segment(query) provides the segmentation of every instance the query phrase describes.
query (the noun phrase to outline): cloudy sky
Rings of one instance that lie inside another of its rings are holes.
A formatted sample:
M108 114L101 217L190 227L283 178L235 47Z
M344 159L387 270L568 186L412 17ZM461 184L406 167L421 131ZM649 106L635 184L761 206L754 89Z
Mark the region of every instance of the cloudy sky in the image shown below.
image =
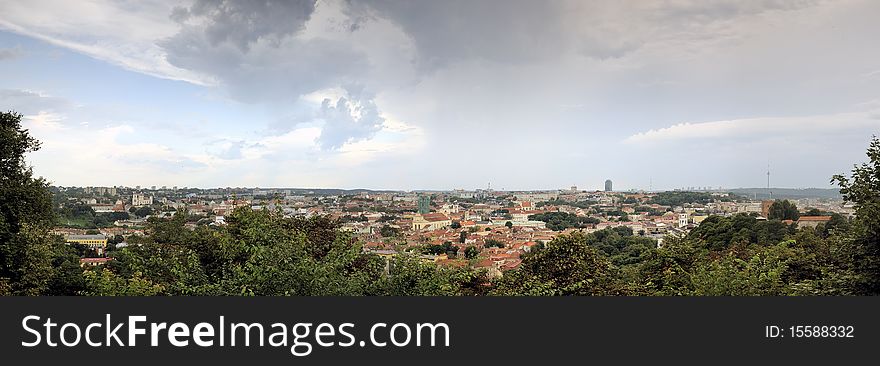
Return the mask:
M828 179L862 161L871 135L880 133L880 2L872 0L586 1L392 1L388 0L250 1L0 1L0 109L21 111L31 132L43 142L43 149L30 157L36 173L59 185L324 187L394 189L474 189L490 184L496 189L597 188L609 177L618 189L662 189L694 186L757 187L765 185L767 164L771 166L774 187L829 187Z

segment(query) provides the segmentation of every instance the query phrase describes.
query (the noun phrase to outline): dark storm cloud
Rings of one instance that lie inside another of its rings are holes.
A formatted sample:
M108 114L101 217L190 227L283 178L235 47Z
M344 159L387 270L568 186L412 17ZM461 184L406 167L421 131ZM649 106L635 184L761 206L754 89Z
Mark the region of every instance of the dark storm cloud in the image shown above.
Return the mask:
M297 116L313 116L325 121L320 141L321 147L328 150L338 149L344 143L371 137L383 122L373 101L361 98L355 100L365 113L359 120L353 117L345 99L335 102L335 106L326 103L312 113L302 113L301 96L325 89L341 88L351 95L360 88L347 88L368 73L369 66L366 57L345 43L325 37L304 38L299 36L315 11L315 1L293 1L225 2L199 1L190 8L175 8L170 17L183 25L179 33L159 43L167 53L167 61L174 66L214 76L226 88L232 97L245 102L269 105L272 109L295 111ZM272 125L273 132L286 132L300 123L312 122L302 118Z
M446 1L348 0L348 11L352 18L367 21L371 18L386 18L397 24L414 40L419 56L418 64L424 69L438 68L457 61L478 59L507 64L523 63L560 57L569 52L596 59L618 58L635 51L646 44L692 32L691 37L700 37L700 28L712 23L731 19L743 15L750 15L776 10L794 10L817 4L819 0L760 0L690 1L686 0L666 1L598 1L560 0L542 1L520 0Z
M339 42L322 39L303 40L290 38L285 40L278 46L260 44L246 52L225 44L213 45L199 30L185 29L173 37L162 42L169 62L175 66L208 74L218 79L236 99L251 103L267 102L272 103L294 103L302 95L348 82L367 67L364 57Z
M296 0L276 1L270 0L230 1L198 0L190 8L178 7L174 8L170 16L172 20L182 24L193 18L199 18L205 23L201 26L206 39L213 47L224 42L231 43L243 51L247 51L252 43L262 40L277 43L287 36L301 30L315 10L315 0Z
M365 14L388 19L397 24L414 40L419 56L419 64L426 68L442 67L451 62L480 58L503 63L519 63L545 57L551 53L556 54L560 45L558 35L564 33L560 19L563 9L548 2L524 0L453 1L410 1L369 0L365 1L349 1L348 12L356 18Z

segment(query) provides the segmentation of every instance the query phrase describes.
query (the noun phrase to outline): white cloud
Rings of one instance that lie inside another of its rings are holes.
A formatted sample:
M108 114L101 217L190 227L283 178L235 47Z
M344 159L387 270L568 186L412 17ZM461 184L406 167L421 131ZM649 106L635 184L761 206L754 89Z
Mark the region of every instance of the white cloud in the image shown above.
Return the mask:
M111 185L122 184L138 185L142 182L154 181L159 173L169 180L181 179L204 166L186 155L177 153L172 147L150 142L128 143L122 142L121 138L133 136L138 132L133 126L122 124L98 128L90 128L86 125L78 124L73 125L62 123L67 119L63 115L43 112L35 115L23 116L23 126L42 143L41 149L29 156L36 173L45 177L57 184L66 185L108 185L108 176L117 182Z
M753 139L762 139L770 137L820 136L850 131L880 128L880 120L872 118L871 113L847 113L832 115L797 117L780 117L741 119L732 120L677 124L666 128L654 129L632 135L623 141L630 144L659 143L676 143L691 140L714 140L748 138Z
M71 1L30 0L26 1L8 1L0 3L0 28L9 31L37 39L93 57L138 72L157 77L205 85L211 84L216 81L207 76L176 67L167 62L164 51L156 45L156 41L172 35L178 27L168 19L171 9L170 4L160 1L121 2L109 0Z

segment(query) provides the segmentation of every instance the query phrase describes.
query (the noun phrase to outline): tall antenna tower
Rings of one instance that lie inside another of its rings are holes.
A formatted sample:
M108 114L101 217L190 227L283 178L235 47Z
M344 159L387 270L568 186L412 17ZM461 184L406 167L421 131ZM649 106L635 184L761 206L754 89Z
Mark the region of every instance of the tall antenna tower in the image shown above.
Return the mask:
M768 161L767 168L767 190L769 194L769 199L772 200L772 192L770 188L770 176L771 178L770 165Z

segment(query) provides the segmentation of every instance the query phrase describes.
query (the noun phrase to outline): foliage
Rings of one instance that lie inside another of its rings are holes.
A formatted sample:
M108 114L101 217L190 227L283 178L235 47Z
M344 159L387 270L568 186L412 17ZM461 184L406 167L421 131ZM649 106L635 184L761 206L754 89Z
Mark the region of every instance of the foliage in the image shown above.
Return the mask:
M562 212L549 212L547 213L537 214L529 216L529 220L542 221L546 223L547 228L552 230L559 231L569 228L579 228L591 224L597 224L600 220L590 217L583 217L568 213Z
M140 218L143 218L153 214L153 212L154 212L152 208L148 206L142 206L144 207L139 207L135 209L136 210L132 213L136 216Z
M648 203L666 206L681 206L685 204L705 204L713 201L714 200L711 194L699 192L675 191L668 191L666 192L660 192L649 200Z
M400 232L400 229L387 225L383 225L380 230L380 235L381 233L382 237L389 238L398 236Z
M641 262L648 253L656 248L656 240L643 237L634 236L631 228L624 226L620 226L613 228L605 229L586 235L585 240L591 246L599 250L609 258L614 265L619 266L624 266Z
M475 246L469 246L465 249L464 254L466 259L474 259L479 256L480 252Z
M867 151L869 162L863 163L854 167L850 177L842 175L835 175L831 180L840 187L845 200L855 205L856 216L848 235L845 248L851 259L846 269L853 274L853 285L857 293L875 295L880 294L880 140L874 135Z
M793 203L787 200L776 200L770 206L768 215L768 219L783 220L792 220L797 221L800 215L797 206Z
M687 238L693 242L696 246L715 251L726 249L735 244L749 244L772 245L782 241L795 230L795 224L787 225L778 220L758 220L756 216L742 213L730 217L710 216L688 234Z
M484 241L484 248L493 248L491 247L503 248L505 247L504 243L496 239L488 239Z
M128 278L123 278L106 269L101 269L94 271L87 271L84 273L85 283L87 283L87 288L80 293L87 296L152 296L161 293L163 289L162 286L155 284L148 280L141 277L140 273L136 273Z
M14 112L0 113L0 285L5 293L27 295L37 295L47 290L53 272L52 261L52 241L47 232L53 223L52 199L44 179L33 177L32 169L26 164L25 154L38 150L41 144L21 126L22 115Z
M588 238L579 232L555 238L542 249L536 250L525 256L519 269L507 273L497 283L493 293L500 295L539 296L556 295L612 295L616 292L613 286L614 269L611 263L600 251L589 245Z
M451 256L455 256L458 251L458 247L452 245L448 240L441 245L430 245L425 248L423 252L426 254L435 254L433 255L447 254Z

